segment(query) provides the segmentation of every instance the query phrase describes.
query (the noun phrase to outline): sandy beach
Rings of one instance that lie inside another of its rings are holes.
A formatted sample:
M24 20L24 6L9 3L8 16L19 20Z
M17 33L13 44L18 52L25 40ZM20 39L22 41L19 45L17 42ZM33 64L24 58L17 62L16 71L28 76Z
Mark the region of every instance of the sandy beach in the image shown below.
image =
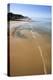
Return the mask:
M18 76L22 75L20 76L25 75L37 75L46 74L50 74L51 72L51 42L49 38L49 35L46 35L46 33L44 34L42 34L36 31L34 32L30 31L32 30L19 29L15 30L17 29L14 29L20 25L22 25L26 23L27 24L30 22L18 21L10 21L10 27L9 25L10 29L10 37L9 35L10 43L10 47L9 45L10 49L10 54L9 52L10 56L10 75L13 76L18 75ZM16 33L17 31L18 33ZM17 34L19 33L19 35Z

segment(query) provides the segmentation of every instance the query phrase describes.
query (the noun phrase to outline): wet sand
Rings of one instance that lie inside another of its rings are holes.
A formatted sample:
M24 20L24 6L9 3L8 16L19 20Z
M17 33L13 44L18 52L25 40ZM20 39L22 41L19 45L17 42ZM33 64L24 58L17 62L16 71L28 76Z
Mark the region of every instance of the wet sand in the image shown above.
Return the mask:
M24 29L24 34L28 37L24 38L18 37L12 35L13 29L10 29L10 75L13 76L17 76L15 75L19 76L22 75L20 76L25 75L37 75L46 74L50 74L51 72L51 43L49 39L49 36L47 35L42 35L37 32L35 32L35 34L31 32L33 31L25 31ZM12 21L10 24L10 27L17 26L19 23L22 24L26 22L19 22L15 21L17 22Z

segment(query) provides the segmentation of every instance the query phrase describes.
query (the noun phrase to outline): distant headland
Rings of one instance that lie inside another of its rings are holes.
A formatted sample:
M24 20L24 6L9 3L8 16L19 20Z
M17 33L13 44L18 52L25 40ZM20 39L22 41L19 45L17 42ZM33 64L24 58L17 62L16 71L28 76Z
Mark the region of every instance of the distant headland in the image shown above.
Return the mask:
M21 15L19 14L9 13L7 14L8 20L9 21L31 21L31 18L30 18L26 16Z

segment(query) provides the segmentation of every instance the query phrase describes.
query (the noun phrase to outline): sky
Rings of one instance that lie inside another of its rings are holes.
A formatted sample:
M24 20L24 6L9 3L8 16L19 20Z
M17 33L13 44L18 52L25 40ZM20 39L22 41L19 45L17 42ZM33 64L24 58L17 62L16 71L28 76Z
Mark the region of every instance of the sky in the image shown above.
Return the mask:
M31 18L32 17L45 18L51 18L51 6L47 6L39 5L35 5L27 4L23 4L11 3L10 6L10 12L12 12L16 14L19 14L30 17Z

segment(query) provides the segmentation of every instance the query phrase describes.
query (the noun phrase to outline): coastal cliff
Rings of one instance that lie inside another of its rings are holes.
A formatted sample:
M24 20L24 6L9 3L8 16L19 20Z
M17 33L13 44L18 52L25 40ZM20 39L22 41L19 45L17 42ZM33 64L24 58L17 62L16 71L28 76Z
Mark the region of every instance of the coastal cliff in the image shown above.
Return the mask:
M31 18L30 18L26 16L21 15L19 14L9 13L7 14L8 20L9 22L10 20L13 21L31 21Z

